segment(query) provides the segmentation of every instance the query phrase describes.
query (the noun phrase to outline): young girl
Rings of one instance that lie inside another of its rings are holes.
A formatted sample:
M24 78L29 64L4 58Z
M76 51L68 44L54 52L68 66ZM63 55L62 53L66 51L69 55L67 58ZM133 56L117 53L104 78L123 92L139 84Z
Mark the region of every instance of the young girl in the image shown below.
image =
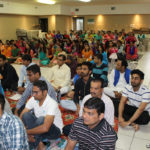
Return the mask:
M85 47L82 51L82 57L86 59L86 61L91 61L93 56L93 51L90 49L89 44L85 44Z

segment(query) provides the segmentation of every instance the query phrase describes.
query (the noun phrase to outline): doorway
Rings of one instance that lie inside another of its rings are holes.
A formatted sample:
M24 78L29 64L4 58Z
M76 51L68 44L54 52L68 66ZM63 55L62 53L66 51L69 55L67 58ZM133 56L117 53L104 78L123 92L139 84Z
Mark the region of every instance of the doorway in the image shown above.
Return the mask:
M82 17L73 17L73 30L78 30L76 31L83 30L84 30L84 18Z
M40 27L43 33L44 32L48 32L48 18L40 18L39 21Z

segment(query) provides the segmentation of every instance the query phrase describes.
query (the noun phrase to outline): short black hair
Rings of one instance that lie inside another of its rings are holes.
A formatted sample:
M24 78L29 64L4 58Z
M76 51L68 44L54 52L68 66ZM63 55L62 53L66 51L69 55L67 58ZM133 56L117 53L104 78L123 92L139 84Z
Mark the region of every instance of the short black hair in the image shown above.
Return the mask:
M6 60L6 56L2 54L0 54L0 58L4 60Z
M87 66L90 71L92 70L92 64L89 62L84 62L81 64Z
M121 65L126 67L124 68L127 68L128 64L126 60L123 56L119 56L117 60L121 61Z
M96 57L102 61L103 59L103 55L99 53L100 54L97 54L93 57Z
M77 68L82 66L81 62L80 64L79 62L76 67Z
M32 62L32 57L28 54L26 54L22 56L22 60L24 60Z
M40 67L36 64L32 65L26 68L28 69L25 70L33 72L34 74L39 73L40 77L41 75Z
M101 84L101 88L104 88L104 80L101 78L94 78L90 81L93 82L100 82Z
M4 111L5 103L5 99L3 95L1 93L0 96L0 103L2 110L3 111Z
M62 54L61 54L57 56L60 57L63 59L64 62L66 60L66 56Z
M99 116L102 112L103 114L105 110L105 105L103 101L99 98L95 97L97 98L93 97L89 99L85 102L84 107L90 109L96 109L96 110Z
M39 81L35 81L33 84L33 86L37 86L41 91L46 91L44 90L48 91L48 87L46 82L41 80L37 80Z
M131 71L131 75L136 74L138 74L139 75L141 80L144 80L144 74L141 70L137 69L135 69Z

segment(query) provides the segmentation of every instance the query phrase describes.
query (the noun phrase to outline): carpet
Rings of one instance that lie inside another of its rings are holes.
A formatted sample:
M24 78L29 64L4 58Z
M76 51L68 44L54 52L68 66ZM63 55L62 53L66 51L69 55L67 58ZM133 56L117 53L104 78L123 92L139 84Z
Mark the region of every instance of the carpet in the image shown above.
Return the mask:
M59 108L61 112L62 118L64 125L64 126L70 124L72 124L77 117L78 117L75 113L75 112L67 110L66 110L59 105ZM47 147L47 150L63 150L65 147L67 143L67 137L62 134L60 138L56 140L50 141L50 143L51 143L49 147ZM5 95L9 103L11 108L12 108L16 107L16 105L18 101L10 99L9 97L15 94L14 92L6 91L5 90ZM114 123L115 123L114 128L115 131L118 132L118 122L117 118L115 118ZM78 150L78 144L75 149L76 150Z

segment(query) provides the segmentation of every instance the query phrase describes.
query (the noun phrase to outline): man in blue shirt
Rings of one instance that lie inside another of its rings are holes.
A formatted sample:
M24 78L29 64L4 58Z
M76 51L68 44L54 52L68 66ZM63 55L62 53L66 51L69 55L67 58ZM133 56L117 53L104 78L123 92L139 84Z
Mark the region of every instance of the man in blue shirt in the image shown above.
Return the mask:
M25 89L27 86L29 82L28 78L27 77L27 70L26 72L27 67L28 67L34 64L33 62L32 64L32 59L30 55L26 54L22 57L23 63L23 65L20 72L20 75L18 83L18 92L22 94L25 90ZM25 78L25 83L24 81ZM24 82L24 87L23 85Z

